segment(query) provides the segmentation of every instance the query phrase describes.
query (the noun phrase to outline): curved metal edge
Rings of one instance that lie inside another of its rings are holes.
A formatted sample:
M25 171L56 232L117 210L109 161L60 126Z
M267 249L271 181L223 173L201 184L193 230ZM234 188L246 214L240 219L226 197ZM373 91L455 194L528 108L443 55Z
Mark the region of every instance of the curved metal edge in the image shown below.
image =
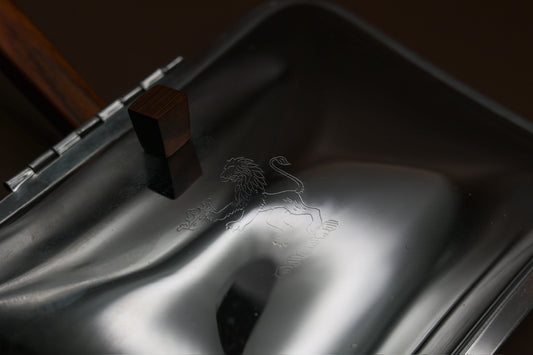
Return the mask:
M476 354L494 354L508 337L533 308L533 259L531 259L526 266L509 285L506 289L494 303L480 320L470 335L461 346L461 344L455 353Z
M464 349L466 343L471 339L477 327L482 326L495 299L499 299L500 295L504 294L510 280L517 280L533 255L533 230L519 236L507 249L502 250L489 261L475 271L478 276L459 294L448 293L448 286L453 285L458 274L462 277L470 278L469 273L463 270L469 269L472 263L477 263L477 254L484 250L473 250L466 255L465 262L454 265L450 271L441 275L427 286L425 290L418 296L414 300L391 330L373 352L380 353L450 353Z
M439 323L434 325L425 338L412 352L417 353L460 353L464 352L469 343L476 339L477 330L486 327L495 308L500 301L506 298L512 288L523 280L525 274L524 270L529 270L533 246L533 231L530 231L506 251L502 251L502 255L498 256L480 279L462 296L456 302ZM491 352L497 351L496 346Z

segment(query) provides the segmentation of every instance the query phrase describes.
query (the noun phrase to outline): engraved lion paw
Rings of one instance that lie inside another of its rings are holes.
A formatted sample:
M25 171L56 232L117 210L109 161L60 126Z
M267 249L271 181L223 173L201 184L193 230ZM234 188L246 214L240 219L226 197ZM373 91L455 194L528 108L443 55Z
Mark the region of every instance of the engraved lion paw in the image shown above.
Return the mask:
M226 230L231 230L238 231L243 229L244 227L245 226L241 223L237 221L234 221L226 223Z
M277 247L280 248L286 248L288 245L288 243L286 242L275 240L271 242L273 243L272 244Z

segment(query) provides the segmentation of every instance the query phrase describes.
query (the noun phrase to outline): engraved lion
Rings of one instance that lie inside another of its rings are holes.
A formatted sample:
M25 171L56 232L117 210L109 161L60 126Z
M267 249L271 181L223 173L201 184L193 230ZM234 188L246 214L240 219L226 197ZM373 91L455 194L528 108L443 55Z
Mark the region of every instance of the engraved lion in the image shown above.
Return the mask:
M296 188L275 192L269 192L265 190L267 185L263 170L251 159L240 157L229 159L225 165L220 177L223 182L231 182L235 184L233 201L217 211L210 211L207 218L212 221L227 221L226 229L242 230L256 218L261 213L268 212L278 209L283 209L293 215L306 215L311 218L311 222L308 226L308 231L314 233L322 226L322 218L320 210L306 204L303 200L304 185L301 180L281 169L280 166L289 166L290 164L284 156L277 156L269 160L269 165L273 170L291 180L296 184ZM258 200L258 207L249 208L250 202Z

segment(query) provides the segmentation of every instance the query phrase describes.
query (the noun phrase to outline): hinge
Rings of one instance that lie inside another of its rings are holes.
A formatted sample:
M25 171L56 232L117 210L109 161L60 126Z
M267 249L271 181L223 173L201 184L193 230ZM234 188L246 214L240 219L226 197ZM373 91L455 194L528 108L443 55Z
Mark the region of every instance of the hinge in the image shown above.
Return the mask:
M5 181L5 185L13 192L16 192L20 187L23 184L35 174L33 170L31 168L27 167L22 171L6 182Z
M113 114L117 112L124 107L123 103L119 100L115 100L109 105L101 111L98 114L98 118L99 116L103 122L107 121Z
M158 69L141 81L139 85L127 93L119 99L113 102L101 111L94 117L72 132L63 139L32 162L19 173L4 183L13 194L26 182L33 177L36 176L83 139L109 120L119 111L162 78L170 71L183 61L183 57L178 56L162 68Z

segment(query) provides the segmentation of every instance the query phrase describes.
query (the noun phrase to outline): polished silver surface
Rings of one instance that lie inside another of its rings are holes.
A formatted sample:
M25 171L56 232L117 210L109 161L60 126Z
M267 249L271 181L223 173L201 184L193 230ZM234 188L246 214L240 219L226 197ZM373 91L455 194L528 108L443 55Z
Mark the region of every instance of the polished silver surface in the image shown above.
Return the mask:
M467 344L478 338L480 329L485 327L494 311L495 304L501 305L508 301L499 301L509 296L509 285L522 282L530 267L528 263L533 253L533 233L529 233L519 236L515 242L499 253L492 265L488 266L485 274L479 273L482 262L479 257L480 253L469 251L465 263L471 264L467 267L463 264L458 269L450 268L446 273L447 283L441 284L436 288L429 287L427 291L432 289L439 294L433 294L432 301L441 301L440 310L443 304L449 305L444 314L434 313L432 317L438 324L417 347L416 352L425 353L431 353L442 352L444 348L449 352L464 353ZM450 286L468 278L473 271L478 271L478 278L471 281L461 298L456 298L450 290ZM508 321L516 324L528 313L526 308L524 314L506 314ZM431 310L426 298L423 302L417 301L414 306L427 312ZM409 325L413 328L420 324L414 323ZM508 329L508 333L512 332L513 326ZM486 337L483 343L488 344ZM479 243L478 248L484 248ZM498 342L504 340L499 337ZM492 351L496 351L497 345Z
M33 170L33 171L37 173L44 169L47 166L55 159L56 159L58 155L54 150L50 149L41 155L36 159L29 164L29 168Z
M124 107L124 105L120 100L116 100L113 102L97 114L104 122L108 119L114 114Z
M489 311L486 317L481 320L479 326L468 345L462 352L469 354L491 354L495 353L504 341L520 322L533 308L533 260L523 274L518 276L517 284L512 283L506 292L502 295L501 299L497 299L493 306Z
M203 175L196 179L183 170L184 183L193 184L175 200L165 198L148 187L159 174L152 158L141 150L123 107L49 166L0 204L3 224L0 229L0 349L7 353L41 352L48 353L250 354L399 353L448 353L461 350L486 335L494 308L513 298L509 284L523 285L533 253L533 142L531 125L446 77L361 22L334 6L303 2L262 6L205 56L180 66L157 82L184 91L189 97L193 149L182 160L198 161ZM20 205L15 198L36 191L38 196ZM521 310L507 317L518 322Z
M127 104L133 102L133 99L142 93L143 91L142 87L138 86L137 86L122 97L121 97L120 101L124 104Z
M68 135L62 140L55 145L54 145L52 149L59 155L63 155L66 151L70 149L81 140L81 137L75 132L73 132Z
M163 78L164 74L163 70L162 69L158 69L155 71L142 81L141 80L140 86L145 90L147 90L152 86L158 81Z
M31 168L27 167L18 174L6 182L7 187L13 192L16 192L20 187L23 184L28 180L34 175L34 171Z
M173 69L174 68L184 60L185 59L181 56L178 56L162 68L163 72L165 72L165 73Z
M97 126L103 123L103 121L100 117L96 116L86 122L77 129L74 131L82 138L93 131Z

